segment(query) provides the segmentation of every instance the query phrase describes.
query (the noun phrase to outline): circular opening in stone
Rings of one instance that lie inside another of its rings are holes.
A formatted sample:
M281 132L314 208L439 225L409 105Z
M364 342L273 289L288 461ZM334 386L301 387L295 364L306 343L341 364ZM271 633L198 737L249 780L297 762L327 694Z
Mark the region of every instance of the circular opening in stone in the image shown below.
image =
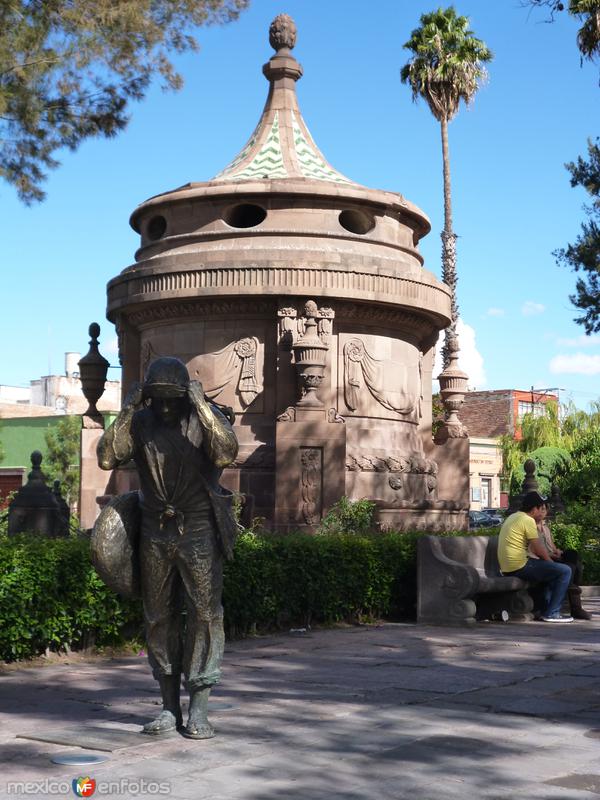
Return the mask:
M151 218L147 226L147 235L152 241L160 239L164 235L167 226L166 219L162 216L156 216Z
M367 233L373 229L375 225L375 220L369 215L363 212L356 210L347 210L342 211L339 215L339 222L343 228L352 233L363 235Z
M257 226L265 220L267 213L262 207L254 204L239 204L227 210L224 215L224 219L230 226L238 228L249 228Z

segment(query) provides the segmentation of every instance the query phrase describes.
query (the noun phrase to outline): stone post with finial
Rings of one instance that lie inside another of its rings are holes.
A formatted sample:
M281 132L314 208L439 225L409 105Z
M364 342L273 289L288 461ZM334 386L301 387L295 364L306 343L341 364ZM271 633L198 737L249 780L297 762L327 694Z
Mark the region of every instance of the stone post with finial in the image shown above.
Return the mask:
M104 430L104 418L97 408L97 404L104 391L109 363L99 352L99 342L100 326L94 322L89 325L89 352L79 360L80 377L84 396L88 402L88 408L82 417L82 425L80 451L80 480L79 509L80 525L83 530L91 529L99 512L97 498L107 495L108 475L97 466L96 446Z
M95 322L90 324L88 331L90 336L89 351L78 363L83 394L88 402L88 408L84 413L84 427L92 428L97 427L103 428L102 416L96 405L104 391L109 363L100 353L98 339L100 332L100 326Z
M448 335L446 345L448 356L448 365L438 377L441 397L445 412L445 418L436 435L435 442L441 444L450 439L468 438L468 431L458 417L458 413L464 401L464 396L467 391L467 384L468 376L458 367L458 356L459 350L458 337L454 335Z
M468 509L470 504L469 471L469 446L468 431L459 418L458 413L464 401L464 396L467 390L467 375L458 366L459 345L457 336L447 332L446 347L448 355L448 363L438 378L445 415L443 422L434 438L434 448L439 447L444 449L446 463L455 463L455 470L439 470L438 487L438 495L451 498L450 502L455 509L462 511L462 519L457 518L457 527L468 527Z
M521 503L525 495L531 492L539 492L539 485L536 476L536 463L531 459L527 459L523 465L525 476L519 493L515 495L511 495L509 499L509 505L508 514L521 510Z
M41 466L43 458L42 453L34 450L31 454L32 469L28 476L28 481L17 493L9 505L8 516L8 534L12 535L23 532L31 533L50 538L55 538L68 535L68 529L65 525L57 499L46 483Z

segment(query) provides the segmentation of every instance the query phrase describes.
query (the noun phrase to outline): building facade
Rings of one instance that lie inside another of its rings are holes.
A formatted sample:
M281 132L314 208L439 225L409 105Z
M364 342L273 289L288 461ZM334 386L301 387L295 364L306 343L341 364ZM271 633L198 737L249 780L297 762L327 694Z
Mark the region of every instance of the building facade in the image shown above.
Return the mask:
M546 412L548 402L558 403L558 396L548 391L523 390L509 389L501 390L472 392L466 395L464 404L461 410L461 418L469 431L470 439L469 466L469 490L471 511L486 508L508 507L508 494L502 491L501 479L502 469L502 454L498 439L507 433L517 439L521 439L520 422L526 413L542 417Z

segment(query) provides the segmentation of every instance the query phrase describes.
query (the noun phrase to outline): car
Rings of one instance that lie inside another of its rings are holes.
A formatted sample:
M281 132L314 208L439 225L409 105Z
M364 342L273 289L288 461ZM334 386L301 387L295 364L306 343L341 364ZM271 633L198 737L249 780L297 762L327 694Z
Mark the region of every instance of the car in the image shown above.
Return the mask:
M489 527L494 527L497 523L489 516L481 511L469 511L469 530L474 530Z
M480 512L489 516L493 520L495 525L500 525L503 523L506 516L506 509L492 508L483 508Z

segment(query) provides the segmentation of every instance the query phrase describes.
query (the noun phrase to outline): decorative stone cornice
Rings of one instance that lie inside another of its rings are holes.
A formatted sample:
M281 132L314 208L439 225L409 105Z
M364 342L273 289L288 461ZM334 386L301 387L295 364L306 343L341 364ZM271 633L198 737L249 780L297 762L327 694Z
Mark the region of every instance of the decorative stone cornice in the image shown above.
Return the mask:
M334 303L338 322L347 319L355 320L364 325L372 325L391 326L399 330L406 331L420 339L425 335L429 337L428 342L432 339L431 333L434 313L426 314L426 309L419 313L387 305L369 305L361 303L347 303L342 301ZM437 337L437 326L435 332Z
M363 271L303 266L268 267L264 266L233 266L227 267L183 270L139 276L135 273L121 275L109 285L109 316L131 304L163 299L178 300L173 296L204 292L235 293L264 295L265 286L281 295L301 295L332 298L336 296L364 298L392 306L391 313L398 313L394 305L423 309L423 313L411 311L404 321L409 325L422 325L425 318L435 319L440 327L448 322L449 297L446 288L410 277ZM370 312L380 319L378 306Z
M253 316L276 316L276 300L239 299L235 298L229 300L225 298L221 300L193 300L143 307L135 310L127 315L127 321L136 328L162 321L166 321L180 318L199 317L211 317L222 316L226 317Z

